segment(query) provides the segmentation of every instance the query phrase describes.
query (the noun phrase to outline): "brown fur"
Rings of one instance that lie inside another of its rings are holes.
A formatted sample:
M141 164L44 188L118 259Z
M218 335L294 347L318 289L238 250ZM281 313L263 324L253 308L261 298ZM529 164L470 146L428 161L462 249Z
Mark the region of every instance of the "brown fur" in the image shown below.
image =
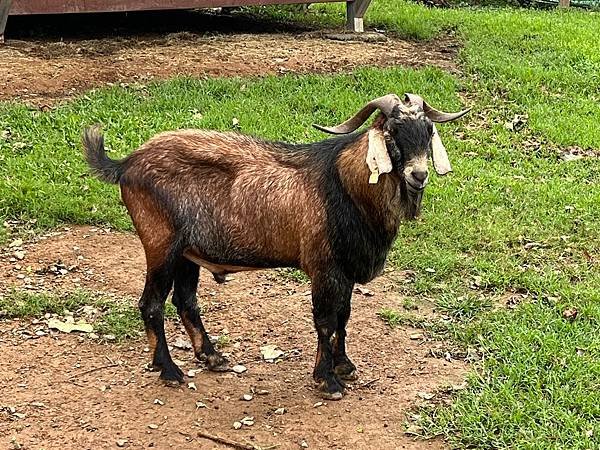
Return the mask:
M154 353L156 349L158 340L156 335L152 329L147 328L146 331L149 347L151 354L155 354Z
M284 261L299 261L302 268L310 273L317 250L322 254L328 250L322 246L326 241L323 201L320 197L318 186L314 186L300 164L288 161L276 149L270 150L269 145L238 134L195 130L184 130L161 134L151 139L132 155L126 175L128 179L152 179L152 184L174 198L201 198L214 213L221 229L226 231L232 247L256 249L264 256ZM168 247L173 230L164 212L160 211L149 193L127 187L126 183L122 190L123 200L131 215L151 262ZM191 249L191 253L204 259L201 249ZM261 233L248 233L248 230L261 230ZM318 242L318 249L313 243Z
M162 265L168 249L172 242L174 230L164 210L158 205L156 200L145 190L125 185L121 189L122 198L129 212L145 251L147 267L148 272Z
M181 316L182 322L190 338L195 355L201 355L203 352L203 336L199 329L195 327L185 311Z

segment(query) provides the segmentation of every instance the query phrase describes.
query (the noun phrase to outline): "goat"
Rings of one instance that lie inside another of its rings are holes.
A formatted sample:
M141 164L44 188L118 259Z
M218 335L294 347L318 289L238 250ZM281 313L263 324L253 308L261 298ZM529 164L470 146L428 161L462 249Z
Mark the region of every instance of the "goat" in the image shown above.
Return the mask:
M83 143L88 164L100 179L120 185L121 195L145 250L147 269L145 286L139 303L153 357L152 365L161 371L160 378L172 382L183 382L183 373L174 363L169 353L164 328L164 302L173 288L172 300L190 337L197 358L205 358L209 370L227 370L227 362L211 343L202 322L196 298L200 266L208 269L218 281L233 272L280 267L301 268L311 279L314 324L319 337L313 376L325 398L341 399L346 381L356 379L356 368L345 352L346 327L350 314L350 299L355 283L366 283L380 274L402 219L413 219L419 214L423 192L428 182L428 158L431 149L435 169L442 175L451 170L447 155L433 123L454 120L466 114L467 110L452 114L437 111L416 95L407 93L403 100L391 93L371 101L349 120L333 128L315 127L338 136L312 144L292 144L266 141L240 134L198 130L180 130L158 134L122 160L112 160L106 154L103 137L97 126L84 130ZM381 111L368 131L354 133L376 110Z

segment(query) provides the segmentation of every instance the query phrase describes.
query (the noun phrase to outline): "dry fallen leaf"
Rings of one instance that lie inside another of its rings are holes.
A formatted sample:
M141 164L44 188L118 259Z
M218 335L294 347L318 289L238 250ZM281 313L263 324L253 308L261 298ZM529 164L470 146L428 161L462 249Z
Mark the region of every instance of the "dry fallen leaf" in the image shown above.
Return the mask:
M173 347L183 350L190 350L192 347L191 343L187 341L188 340L182 338L178 338L173 344Z
M522 115L516 114L512 120L508 122L505 123L505 128L511 131L515 132L520 130L524 127L528 120L528 115L526 114Z
M48 328L55 329L64 333L70 333L74 331L78 331L86 333L91 333L93 330L93 326L90 324L82 321L75 323L68 320L64 322L54 318L48 319Z
M23 244L23 240L21 239L17 239L15 240L9 244L9 248L18 247L22 246Z
M562 314L563 318L567 319L568 320L575 320L578 314L578 310L574 308L571 308L564 310Z
M364 296L374 296L375 294L373 291L366 288L360 286L356 286L354 292L357 293L358 293Z
M254 425L254 417L250 416L246 416L240 421L243 425L250 426Z
M264 360L272 362L274 360L280 358L284 355L284 352L279 349L278 349L276 345L268 345L260 347L260 350Z
M432 399L435 395L431 393L425 392L420 392L419 391L418 396L423 399L428 400Z

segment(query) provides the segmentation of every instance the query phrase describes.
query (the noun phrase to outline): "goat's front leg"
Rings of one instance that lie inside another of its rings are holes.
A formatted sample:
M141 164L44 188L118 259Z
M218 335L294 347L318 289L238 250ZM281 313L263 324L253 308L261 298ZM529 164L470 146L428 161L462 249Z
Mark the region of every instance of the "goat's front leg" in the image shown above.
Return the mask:
M347 296L343 298L337 314L337 328L333 340L332 345L334 366L334 370L341 380L348 381L354 381L358 378L356 372L356 367L348 357L346 353L345 338L346 340L346 326L350 316L351 306L351 290Z
M336 400L342 399L344 387L342 382L334 370L334 356L332 342L332 338L338 327L338 314L347 297L351 296L352 283L348 282L343 275L336 276L330 275L315 277L312 282L313 318L318 337L318 345L315 365L313 376L325 398Z

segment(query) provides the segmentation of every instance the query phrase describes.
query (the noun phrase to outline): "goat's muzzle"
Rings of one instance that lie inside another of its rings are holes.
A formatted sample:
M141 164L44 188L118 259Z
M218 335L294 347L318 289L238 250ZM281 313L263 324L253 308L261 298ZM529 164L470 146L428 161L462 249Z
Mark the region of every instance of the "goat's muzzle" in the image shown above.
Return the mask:
M406 218L410 220L417 218L420 214L421 204L425 188L428 183L428 170L420 167L413 167L407 166L403 172L407 199L406 214Z

